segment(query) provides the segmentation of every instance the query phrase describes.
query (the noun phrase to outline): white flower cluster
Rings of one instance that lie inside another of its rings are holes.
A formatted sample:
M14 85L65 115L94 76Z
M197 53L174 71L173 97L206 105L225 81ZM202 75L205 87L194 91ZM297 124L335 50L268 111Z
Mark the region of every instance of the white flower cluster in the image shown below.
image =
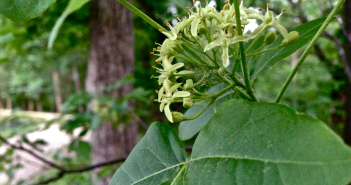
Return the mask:
M284 10L276 17L273 12L269 10L269 4L267 4L267 9L264 15L261 8L258 12L254 10L244 7L242 1L239 8L241 24L237 25L235 14L235 9L234 4L230 4L230 0L226 0L226 4L219 13L215 7L208 7L208 1L206 0L206 6L202 7L200 2L195 5L195 0L192 0L196 9L187 7L189 16L183 19L176 18L180 21L173 28L167 21L166 25L169 27L170 31L160 29L161 32L168 37L165 41L156 48L150 53L160 57L155 61L163 67L154 67L160 75L154 78L158 78L158 83L163 86L157 92L159 97L155 101L160 102L160 112L164 111L167 118L172 123L184 120L183 114L176 112L171 112L170 107L171 103L178 102L183 102L183 106L188 107L192 107L193 87L193 81L189 79L185 84L176 81L181 76L193 73L192 71L180 70L184 65L184 63L173 63L174 57L185 52L182 46L185 41L189 41L195 43L197 39L201 39L204 53L209 50L213 50L218 47L221 57L220 67L227 68L230 64L230 60L229 50L230 46L239 42L247 41L262 35L267 28L274 27L284 38L281 46L286 46L296 41L299 35L296 31L288 33L286 29L277 22L279 18L285 10ZM244 29L249 22L248 19L256 19L262 23L251 34L245 35L239 35L237 31L237 27ZM202 40L202 37L207 38Z

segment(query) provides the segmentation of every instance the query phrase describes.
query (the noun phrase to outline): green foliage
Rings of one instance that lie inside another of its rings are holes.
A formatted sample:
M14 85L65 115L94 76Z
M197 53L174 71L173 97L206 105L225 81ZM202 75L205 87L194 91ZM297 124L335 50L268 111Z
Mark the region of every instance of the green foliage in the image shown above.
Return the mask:
M207 123L212 117L215 113L214 110L219 108L223 102L224 102L230 99L237 98L237 94L236 94L232 92L228 92L218 97L215 103L216 108L214 108L212 104L206 111L200 115L200 116L193 120L184 121L180 123L178 133L179 131L179 138L182 140L188 140L195 136ZM209 103L203 103L202 105L196 106L193 107L186 111L187 112L183 115L186 116L191 116L198 113L199 112L205 108ZM218 84L210 89L205 93L209 94L213 94L217 93L221 90L226 87L225 84Z
M27 21L34 18L38 16L42 13L50 6L57 1L55 0L17 0L15 1L11 0L2 0L0 3L0 13L4 15L8 18L14 21Z
M69 3L64 11L55 24L50 34L48 44L48 48L51 49L52 49L53 45L59 31L59 30L63 23L66 18L72 13L78 10L90 0L70 0Z
M271 103L252 103L241 100L230 100L222 104L221 108L201 131L195 142L190 159L184 161L186 155L174 129L160 123L153 123L149 130L132 152L127 160L117 171L109 185L122 184L163 184L234 184L276 184L329 184L342 185L351 181L351 149L344 144L341 139L321 122L306 115L300 114L285 106ZM184 174L180 174L180 169L185 170Z
M267 69L271 67L276 63L289 56L305 45L312 39L319 29L325 20L325 18L319 18L321 19L314 20L297 27L291 30L292 31L298 31L300 35L299 39L294 43L286 47L282 47L282 46L275 50L266 53L262 55L262 56L259 60L254 62L255 64L254 69L250 70L254 74L251 74L251 78L255 78L258 74ZM283 37L281 36L277 38L275 42L270 45L267 49L269 49L277 47L282 43Z

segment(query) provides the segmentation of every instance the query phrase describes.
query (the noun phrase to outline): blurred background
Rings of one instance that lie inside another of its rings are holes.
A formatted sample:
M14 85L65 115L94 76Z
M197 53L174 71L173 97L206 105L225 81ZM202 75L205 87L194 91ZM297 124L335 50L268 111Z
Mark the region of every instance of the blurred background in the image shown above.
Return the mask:
M157 121L167 123L164 114L159 112L159 104L153 102L159 86L155 79L149 78L156 73L152 67L157 57L149 54L155 46L155 42L162 43L165 36L114 0L92 0L77 11L68 16L61 28L52 49L47 49L50 32L70 0L59 0L39 17L27 22L13 22L0 15L0 178L0 184L60 184L85 185L96 184L107 185L110 178L152 122ZM347 0L344 5L318 42L289 87L281 102L298 111L312 116L324 122L351 146L351 0ZM283 8L287 10L279 21L289 30L308 21L327 16L337 2L336 0L274 0L266 1L244 0L244 6L255 8L266 8L266 3L270 3L270 9L278 15ZM282 86L303 52L303 48L291 56L279 62L255 79L254 84L255 93L262 102L273 102ZM134 0L132 4L163 26L167 20L174 25L178 22L174 15L187 16L185 7L192 6L192 0ZM224 6L224 0L208 1L220 8ZM187 111L179 105L174 105L173 110ZM191 151L192 140L184 142ZM254 29L256 25L254 21L249 29ZM176 129L177 124L169 124Z

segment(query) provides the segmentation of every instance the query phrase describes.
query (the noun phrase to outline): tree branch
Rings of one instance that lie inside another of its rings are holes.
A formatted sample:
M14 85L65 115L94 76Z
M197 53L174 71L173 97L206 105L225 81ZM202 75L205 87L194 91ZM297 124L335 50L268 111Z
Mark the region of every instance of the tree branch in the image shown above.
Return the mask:
M12 148L15 149L22 151L29 154L30 155L42 162L50 166L59 170L66 170L61 166L59 165L54 162L48 160L35 153L29 149L28 149L21 145L18 146L11 143L3 137L0 134L0 141L4 142L6 144Z
M329 39L330 39L335 42L338 52L342 62L343 62L345 70L345 72L349 81L351 82L351 67L347 60L346 56L345 51L341 43L340 39L335 36L328 33L329 32L324 32L323 35L325 37Z
M58 180L63 177L67 174L75 173L79 173L92 170L98 168L105 166L114 164L122 162L126 160L126 158L121 158L109 161L96 164L79 168L73 169L68 169L55 163L55 162L50 161L28 149L21 145L16 145L11 143L6 139L0 135L0 141L1 141L10 147L24 152L32 156L38 160L49 166L58 170L58 172L55 176L44 181L43 181L36 183L36 185L40 185L45 184Z
M95 164L96 165L87 166L80 168L69 170L59 171L56 175L56 176L50 178L44 181L39 182L32 185L40 185L45 184L59 180L59 179L64 177L66 174L79 173L85 172L88 171L105 166L114 164L118 163L123 162L127 159L125 158L119 158L121 159L116 159L111 161Z

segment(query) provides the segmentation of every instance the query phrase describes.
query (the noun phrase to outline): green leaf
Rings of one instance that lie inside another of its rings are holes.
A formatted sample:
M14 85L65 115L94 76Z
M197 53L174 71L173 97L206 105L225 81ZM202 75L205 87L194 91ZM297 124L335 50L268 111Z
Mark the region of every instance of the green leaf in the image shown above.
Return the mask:
M306 23L299 26L291 30L292 31L298 31L300 35L299 39L294 43L286 47L281 47L275 50L263 54L259 61L255 64L253 65L251 64L254 69L249 69L253 73L251 79L255 78L258 74L274 65L276 63L289 56L309 42L314 36L318 31L321 26L325 20L325 18L321 18ZM274 43L271 44L267 49L273 48L278 46L282 43L283 37L279 36Z
M136 184L140 185L143 184L148 185L155 184L161 184L166 182L170 182L173 180L175 172L177 172L181 166L185 162L186 152L179 139L176 132L170 127L161 123L153 123L150 127L145 135L135 147L125 162L117 171L108 185L123 185Z
M178 129L180 139L183 140L188 140L195 136L207 123L212 117L214 114L214 109L211 105L208 109L197 118L193 120L185 121L181 122ZM217 99L215 104L216 106L217 111L218 110L221 104L226 101L230 99L238 97L233 92L229 92L222 95ZM205 108L208 104L209 103L204 103L204 104L197 106L191 107L193 108L188 109L184 115L187 117L196 114ZM226 85L222 83L213 87L206 92L206 94L214 94L226 87Z
M235 184L252 185L260 184L269 185L345 185L351 181L351 149L344 144L341 138L331 131L324 123L309 116L297 112L283 105L268 103L255 103L235 99L224 102L220 109L212 118L201 131L194 145L191 158L185 161L185 151L173 129L160 123L153 123L144 137L134 149L124 164L119 168L109 185L150 184L210 184L231 185Z
M351 181L351 149L344 144L341 138L331 131L324 123L309 116L299 113L283 105L268 103L253 103L240 100L230 100L222 104L218 112L202 130L196 140L188 167L187 184L265 184L284 185L288 184L311 185L345 185Z
M54 3L57 1L55 0L1 0L0 3L0 14L2 14L13 21L27 21L34 18L38 16Z
M59 30L63 23L66 18L72 13L78 10L90 0L70 0L67 7L66 8L62 14L56 22L49 36L48 48L51 49L52 49L54 42L58 34Z

